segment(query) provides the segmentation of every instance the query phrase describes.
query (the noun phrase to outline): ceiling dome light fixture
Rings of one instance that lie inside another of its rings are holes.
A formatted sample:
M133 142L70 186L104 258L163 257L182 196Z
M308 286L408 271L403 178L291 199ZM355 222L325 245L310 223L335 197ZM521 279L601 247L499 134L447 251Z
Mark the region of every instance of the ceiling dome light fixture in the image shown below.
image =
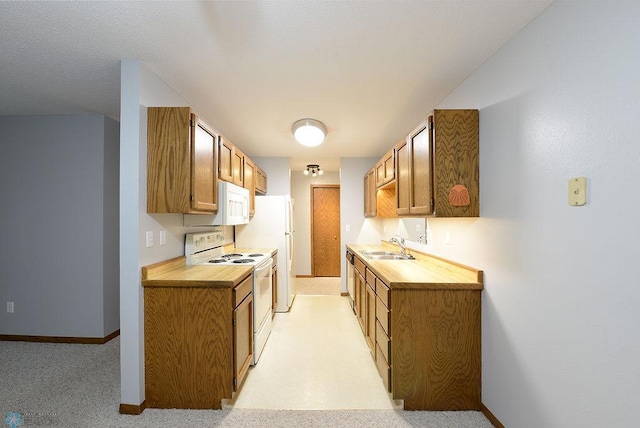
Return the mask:
M318 164L308 164L306 170L303 171L304 175L309 175L311 172L312 177L316 177L317 175L321 175L324 173L323 172Z
M305 146L312 147L321 144L326 136L327 132L326 126L321 122L317 120L309 118L297 120L292 126L292 132L297 142Z

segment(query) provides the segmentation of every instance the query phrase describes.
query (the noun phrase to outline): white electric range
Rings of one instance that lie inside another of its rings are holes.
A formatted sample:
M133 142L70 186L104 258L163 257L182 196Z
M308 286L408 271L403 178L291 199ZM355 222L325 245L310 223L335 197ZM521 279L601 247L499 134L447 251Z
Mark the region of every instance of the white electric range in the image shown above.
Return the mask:
M187 234L185 240L185 256L187 265L206 265L217 266L240 265L253 266L253 365L257 363L270 334L272 321L272 261L271 254L259 253L246 253L236 252L226 253L224 249L224 235L222 231L216 230L209 232Z

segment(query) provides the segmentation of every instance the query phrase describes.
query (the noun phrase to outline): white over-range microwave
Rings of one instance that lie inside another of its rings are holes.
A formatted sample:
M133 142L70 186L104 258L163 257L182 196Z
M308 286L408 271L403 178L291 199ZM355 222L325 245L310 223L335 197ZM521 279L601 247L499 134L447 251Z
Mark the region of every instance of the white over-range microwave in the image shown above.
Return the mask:
M250 201L249 190L229 182L223 181L219 181L218 186L218 213L209 215L191 214L184 214L183 219L184 226L200 226L223 225L232 225L247 224L249 220Z

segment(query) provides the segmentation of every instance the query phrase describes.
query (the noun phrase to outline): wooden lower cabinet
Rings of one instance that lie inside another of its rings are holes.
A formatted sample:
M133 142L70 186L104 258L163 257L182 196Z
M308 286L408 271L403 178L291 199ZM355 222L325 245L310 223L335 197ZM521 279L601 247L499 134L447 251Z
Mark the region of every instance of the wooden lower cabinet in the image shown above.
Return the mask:
M355 312L363 333L367 334L366 333L366 326L365 322L366 318L366 309L367 296L366 298L367 290L366 283L364 277L356 270L354 273L356 279L355 284L356 289L355 294L356 299L355 302Z
M144 287L145 373L146 407L158 408L220 409L223 399L231 399L245 377L252 358L252 316L253 310L252 277L248 276L234 288L196 287L175 286Z
M409 410L479 410L481 406L481 297L480 290L463 289L391 288L380 279L376 277L375 300L375 345L373 353L376 365L385 386L395 399L404 401L404 409Z
M233 328L234 346L233 350L234 368L233 388L234 392L238 391L243 379L244 379L253 360L253 295L249 293L233 311ZM252 280L247 281L252 286Z
M365 327L365 337L368 345L373 355L375 355L376 331L376 308L375 275L374 277L367 268L366 281L366 310L364 323Z
M365 321L366 325L366 329L365 336L369 347L372 353L375 353L375 346L376 340L375 336L376 318L376 306L375 304L376 300L375 291L371 287L367 285L367 300L366 304L367 308L366 320Z

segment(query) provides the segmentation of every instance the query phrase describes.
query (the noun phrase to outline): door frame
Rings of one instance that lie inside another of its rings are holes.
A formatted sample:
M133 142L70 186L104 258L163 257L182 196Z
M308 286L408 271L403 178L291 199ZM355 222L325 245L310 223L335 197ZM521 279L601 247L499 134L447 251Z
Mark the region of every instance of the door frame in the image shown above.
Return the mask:
M310 261L311 269L311 276L316 278L315 271L315 265L314 242L314 190L317 188L336 188L340 191L340 184L310 184L310 193L309 191L310 199L310 235L311 257ZM338 206L340 207L340 203Z

